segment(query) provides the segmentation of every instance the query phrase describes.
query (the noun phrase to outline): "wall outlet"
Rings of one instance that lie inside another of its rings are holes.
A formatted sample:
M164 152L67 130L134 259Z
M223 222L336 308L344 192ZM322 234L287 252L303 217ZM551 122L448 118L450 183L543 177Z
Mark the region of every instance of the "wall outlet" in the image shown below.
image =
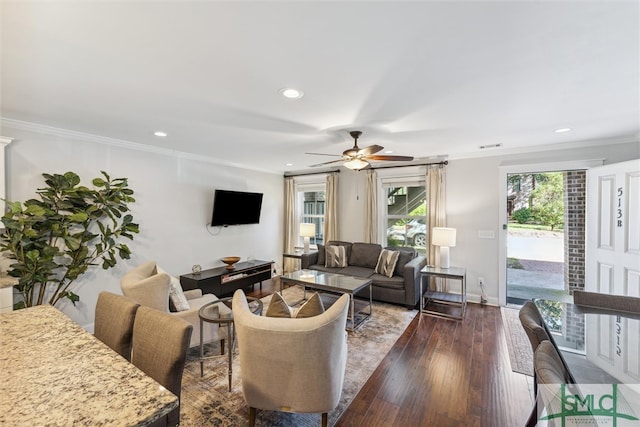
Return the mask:
M485 281L483 277L478 277L478 284L479 286L483 286L485 283Z

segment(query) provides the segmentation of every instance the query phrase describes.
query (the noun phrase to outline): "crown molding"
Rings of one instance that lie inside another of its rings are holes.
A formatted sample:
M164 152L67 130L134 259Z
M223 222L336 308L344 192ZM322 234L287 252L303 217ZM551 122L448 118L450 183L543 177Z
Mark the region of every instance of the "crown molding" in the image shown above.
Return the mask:
M66 138L70 138L86 142L96 143L126 149L163 155L179 159L199 161L229 167L266 173L274 175L282 175L271 170L253 168L239 163L222 161L216 158L175 150L162 148L136 142L107 137L50 126L7 118L0 117L0 127L3 133L8 133L4 128L9 128L43 134ZM1 137L12 141L16 138Z

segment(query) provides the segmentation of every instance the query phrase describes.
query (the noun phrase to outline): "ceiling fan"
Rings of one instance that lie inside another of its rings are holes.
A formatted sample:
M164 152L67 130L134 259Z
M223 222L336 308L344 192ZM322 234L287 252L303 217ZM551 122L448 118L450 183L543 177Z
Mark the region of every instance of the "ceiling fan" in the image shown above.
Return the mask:
M351 131L349 132L354 141L354 146L348 149L343 152L340 159L312 165L309 167L318 167L340 162L344 162L344 166L353 170L360 170L372 167L368 160L379 161L409 161L413 160L413 156L381 155L374 154L384 149L384 147L377 145L373 145L362 148L358 147L358 138L362 135L362 131ZM304 154L334 156L338 155L334 155L321 153L306 153Z

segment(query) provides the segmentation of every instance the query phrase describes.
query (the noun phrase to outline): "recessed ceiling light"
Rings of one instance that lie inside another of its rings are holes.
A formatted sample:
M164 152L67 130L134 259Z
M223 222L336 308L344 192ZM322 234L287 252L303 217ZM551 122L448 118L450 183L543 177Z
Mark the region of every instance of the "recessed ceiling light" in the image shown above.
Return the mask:
M386 149L385 154L392 154L393 152L393 150L387 150Z
M557 133L561 133L568 132L572 130L571 128L559 128L561 129L556 129L555 132Z
M158 131L154 132L154 135L160 137L166 137L167 135L167 133L162 131Z
M293 163L287 163L284 165L289 166L293 166Z
M293 88L282 88L284 89L280 89L279 93L285 97L291 99L298 99L303 97L304 95L305 94L301 91Z

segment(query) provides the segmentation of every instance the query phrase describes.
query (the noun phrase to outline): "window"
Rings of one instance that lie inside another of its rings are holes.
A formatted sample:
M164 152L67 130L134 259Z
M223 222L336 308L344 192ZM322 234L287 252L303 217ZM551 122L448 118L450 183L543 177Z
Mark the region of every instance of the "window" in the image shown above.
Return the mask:
M380 201L381 205L379 209L381 222L384 235L382 239L383 246L412 246L420 253L426 253L426 244L428 236L428 228L426 224L426 211L427 207L424 175L414 173L408 176L384 176L379 178L379 192L382 196Z
M387 203L386 216L387 233L386 246L412 246L422 253L426 253L427 232L426 221L426 194L424 186L385 186Z
M296 179L296 205L297 209L296 230L296 234L298 238L297 246L303 246L303 238L299 236L300 223L311 223L315 224L315 236L309 239L312 247L323 243L324 231L325 197L325 191L326 187L324 174L321 178L314 176L314 181L309 180L309 176L304 179Z

